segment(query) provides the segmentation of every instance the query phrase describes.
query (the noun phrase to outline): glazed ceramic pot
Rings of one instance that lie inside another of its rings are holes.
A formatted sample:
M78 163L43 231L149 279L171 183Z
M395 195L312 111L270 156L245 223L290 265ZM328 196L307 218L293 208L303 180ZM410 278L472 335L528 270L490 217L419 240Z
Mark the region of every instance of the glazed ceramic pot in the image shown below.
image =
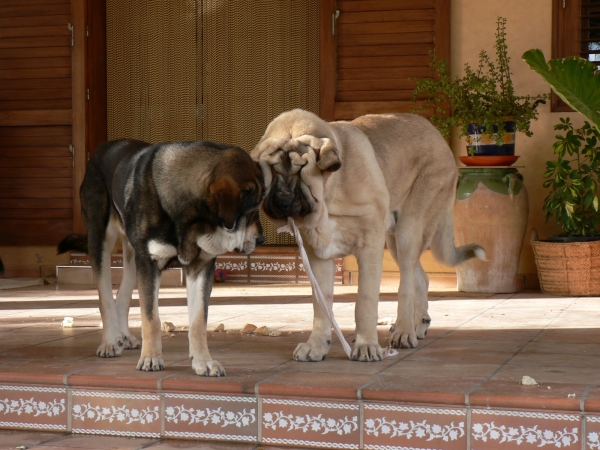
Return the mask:
M515 144L516 124L512 121L507 121L502 124L507 133L503 138L503 145L498 145L492 135L498 132L498 124L494 125L493 134L490 134L486 127L471 123L468 127L467 148L467 154L472 156L499 155L515 155Z
M488 261L472 259L456 267L457 275L458 289L465 292L506 293L516 292L520 287L518 276L519 261L528 219L528 196L520 174L516 168L460 168L454 215L455 246L476 243L484 247Z

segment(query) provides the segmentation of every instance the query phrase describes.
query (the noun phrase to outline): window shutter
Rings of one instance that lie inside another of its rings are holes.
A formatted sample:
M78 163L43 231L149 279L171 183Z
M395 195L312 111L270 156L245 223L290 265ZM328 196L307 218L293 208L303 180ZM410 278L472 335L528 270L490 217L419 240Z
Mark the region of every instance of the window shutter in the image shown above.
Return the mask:
M405 0L401 1L387 0L338 0L335 6L339 13L338 19L332 18L332 24L336 29L335 43L336 63L335 95L332 99L334 116L325 119L348 120L368 113L413 112L420 104L410 101L416 84L411 78L433 77L433 72L429 66L431 60L430 52L435 52L439 58L450 59L450 0Z

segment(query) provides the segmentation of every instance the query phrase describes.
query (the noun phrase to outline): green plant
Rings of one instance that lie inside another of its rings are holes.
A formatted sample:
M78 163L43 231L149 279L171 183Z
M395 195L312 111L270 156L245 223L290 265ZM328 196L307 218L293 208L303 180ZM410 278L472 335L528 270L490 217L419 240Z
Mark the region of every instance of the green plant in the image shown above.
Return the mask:
M567 131L564 135L559 133L553 146L556 160L546 162L546 167L544 187L551 189L544 202L543 208L546 213L546 222L553 216L557 223L564 231L567 236L590 236L597 235L600 223L599 204L597 193L600 181L600 131L586 120L582 127L575 129L569 118L560 118L560 123L554 126L554 130Z
M575 56L547 61L540 49L533 49L524 53L523 58L533 70L539 73L565 102L592 122L593 126L587 121L578 130L574 128L569 118L563 119L554 128L561 131L566 131L566 135L558 134L553 147L558 160L547 162L544 187L551 189L542 206L546 212L546 221L554 216L558 224L567 236L590 236L599 235L600 218L598 192L600 181L600 77L595 64L585 59Z
M459 137L469 137L468 127L471 122L484 127L488 130L493 130L495 125L509 120L516 122L516 130L531 136L530 122L538 117L536 107L539 102L544 102L548 95L524 96L516 96L511 78L510 61L506 39L506 18L498 17L497 22L496 39L495 46L496 58L493 62L484 49L479 53L479 63L477 69L471 68L469 64L465 64L463 77L451 77L448 70L447 62L434 56L430 65L435 75L433 79L416 79L417 85L412 98L415 102L421 94L428 94L423 109L433 109L433 114L430 119L446 139L450 138L452 127L459 127ZM503 138L507 133L501 125L493 136L499 146L503 144ZM447 105L450 105L450 113L447 112Z
M576 56L554 59L547 62L542 51L538 49L531 49L524 53L522 57L530 68L540 74L560 98L575 110L579 112L600 128L600 74L595 64L583 58Z

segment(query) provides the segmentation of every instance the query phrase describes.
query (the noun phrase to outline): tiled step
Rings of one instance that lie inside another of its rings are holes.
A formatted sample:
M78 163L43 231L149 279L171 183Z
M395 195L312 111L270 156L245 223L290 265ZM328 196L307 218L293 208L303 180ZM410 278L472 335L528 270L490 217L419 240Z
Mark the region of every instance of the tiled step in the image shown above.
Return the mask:
M413 378L387 377L373 379L365 375L338 373L311 377L299 372L282 372L276 375L265 371L231 373L224 379L201 378L181 369L122 378L98 375L54 374L0 373L2 428L55 431L135 437L210 440L267 444L294 448L391 449L404 448L461 450L474 449L515 449L523 446L580 449L582 440L586 440L590 449L596 448L600 431L600 387L554 384L531 387L500 381L477 383L472 380L449 379L434 388Z

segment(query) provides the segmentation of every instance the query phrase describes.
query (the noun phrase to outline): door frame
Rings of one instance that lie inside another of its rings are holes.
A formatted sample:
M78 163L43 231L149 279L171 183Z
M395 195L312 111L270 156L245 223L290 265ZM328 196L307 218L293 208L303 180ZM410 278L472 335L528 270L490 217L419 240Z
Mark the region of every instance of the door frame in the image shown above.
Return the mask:
M79 191L87 166L87 162L98 144L107 140L106 33L106 0L71 0L71 18L73 27L72 76L72 113L73 177L73 233L85 233L85 226L83 221Z

